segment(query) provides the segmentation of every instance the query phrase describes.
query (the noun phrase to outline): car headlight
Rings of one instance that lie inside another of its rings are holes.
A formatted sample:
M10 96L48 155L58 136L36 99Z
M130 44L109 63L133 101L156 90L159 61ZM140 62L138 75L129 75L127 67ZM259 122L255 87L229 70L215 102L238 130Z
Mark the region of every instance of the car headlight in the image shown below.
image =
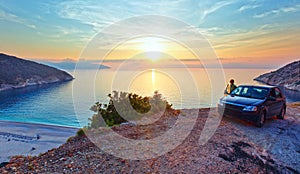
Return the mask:
M243 111L257 111L257 107L255 106L248 106L244 107Z

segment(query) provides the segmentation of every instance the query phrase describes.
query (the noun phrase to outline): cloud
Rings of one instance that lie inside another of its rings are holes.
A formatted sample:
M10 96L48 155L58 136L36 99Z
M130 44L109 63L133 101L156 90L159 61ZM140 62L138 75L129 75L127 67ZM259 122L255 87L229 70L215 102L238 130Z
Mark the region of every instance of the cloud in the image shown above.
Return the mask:
M217 34L215 33L219 33L223 31L224 31L224 29L220 27L212 27L206 28L200 27L202 28L198 28L198 30L202 35L203 33L203 36L212 38Z
M201 16L201 20L203 20L207 17L206 16L215 12L223 7L228 6L226 5L230 5L236 2L237 1L231 1L227 0L225 1L221 1L216 3L209 7L206 7L206 8L203 12Z
M190 22L197 25L205 19L209 15L215 12L224 7L232 4L238 2L237 0L225 0L218 2L213 2L210 0L204 0L197 4L192 0L187 0L163 1L159 0L149 1L101 1L86 1L79 0L75 1L69 1L61 2L57 7L57 12L59 16L66 19L70 19L78 21L84 24L92 26L95 32L97 32L106 27L114 23L124 19L141 15L159 15L173 17L186 22ZM201 21L198 20L200 16Z
M121 20L132 17L142 15L147 15L151 14L169 16L170 14L174 17L178 17L182 19L181 17L191 17L191 12L188 7L184 8L190 4L185 1L180 0L167 2L161 1L153 1L149 2L143 1L91 1L87 0L87 1L78 0L76 1L69 1L61 2L57 7L57 12L59 16L66 19L70 19L78 21L86 25L92 26L95 33L110 25Z
M217 31L218 37L218 39L216 39L212 40L212 44L215 49L220 50L229 50L241 48L251 47L254 45L258 45L267 43L266 42L265 37L273 33L277 30L278 26L278 24L263 24L265 25L258 26L251 29L242 29L238 28L230 30L223 29L218 32Z
M88 25L93 27L94 32L98 31L104 27L109 25L118 20L118 18L114 17L117 10L111 10L111 5L101 4L97 4L96 1L86 1L88 2L82 1L63 1L56 7L58 7L57 12L58 14L61 18L75 20L83 24ZM112 5L115 3L111 3Z
M256 14L252 17L257 18L262 18L272 15L278 15L282 13L289 13L296 12L300 10L300 4L299 4L297 5L296 5L292 7L284 7L277 9L276 9L262 13L258 14Z
M15 15L10 13L8 13L2 10L0 10L0 20L4 20L12 22L18 23L30 28L35 29L36 27L35 25L31 24L27 21L26 20Z
M250 9L254 9L260 7L260 5L243 5L245 6L241 6L238 10L240 12Z

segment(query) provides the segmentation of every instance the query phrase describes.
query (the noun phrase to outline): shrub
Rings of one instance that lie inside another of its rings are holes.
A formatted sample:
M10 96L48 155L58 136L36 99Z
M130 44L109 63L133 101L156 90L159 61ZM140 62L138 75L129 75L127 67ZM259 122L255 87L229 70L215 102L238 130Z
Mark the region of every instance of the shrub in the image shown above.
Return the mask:
M167 102L158 91L155 91L153 97L143 97L133 93L121 92L113 91L113 95L109 94L108 96L110 99L108 104L102 104L98 102L94 104L90 109L96 113L89 119L91 122L89 125L90 128L96 128L106 126L106 125L111 126L116 125L132 120L136 120L141 119L141 117L157 113L159 111L166 111L173 110L172 105ZM126 116L127 120L121 116ZM132 109L128 107L134 108Z
M76 135L79 136L84 136L85 135L85 131L84 128L80 128L77 132Z

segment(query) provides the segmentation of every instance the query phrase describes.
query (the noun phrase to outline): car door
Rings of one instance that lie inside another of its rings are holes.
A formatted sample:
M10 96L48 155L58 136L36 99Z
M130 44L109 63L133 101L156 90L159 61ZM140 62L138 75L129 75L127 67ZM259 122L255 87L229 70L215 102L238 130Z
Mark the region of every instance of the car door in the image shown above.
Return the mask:
M276 101L275 106L274 112L276 112L273 114L277 115L279 114L284 104L285 100L279 88L275 88Z
M276 96L275 89L273 88L271 88L270 91L269 95L268 95L266 103L267 113L267 117L271 117L275 115L276 113L276 106L277 108L276 104L277 106Z

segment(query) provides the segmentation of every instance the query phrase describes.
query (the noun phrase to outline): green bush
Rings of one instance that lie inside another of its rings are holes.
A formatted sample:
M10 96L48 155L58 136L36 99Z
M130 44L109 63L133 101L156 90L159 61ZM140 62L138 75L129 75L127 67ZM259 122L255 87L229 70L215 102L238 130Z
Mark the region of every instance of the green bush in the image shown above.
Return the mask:
M89 119L91 122L89 125L90 128L96 128L106 126L106 125L111 126L120 124L128 121L141 119L141 117L149 115L154 114L160 111L166 111L173 110L172 105L167 102L162 96L162 95L155 91L153 97L143 97L133 93L121 92L113 91L113 95L109 94L108 96L110 99L108 104L102 104L98 102L94 104L90 109L96 113ZM127 120L121 116L126 116ZM128 107L134 108L132 109Z
M77 136L84 136L85 135L85 131L84 128L80 128L76 133Z

